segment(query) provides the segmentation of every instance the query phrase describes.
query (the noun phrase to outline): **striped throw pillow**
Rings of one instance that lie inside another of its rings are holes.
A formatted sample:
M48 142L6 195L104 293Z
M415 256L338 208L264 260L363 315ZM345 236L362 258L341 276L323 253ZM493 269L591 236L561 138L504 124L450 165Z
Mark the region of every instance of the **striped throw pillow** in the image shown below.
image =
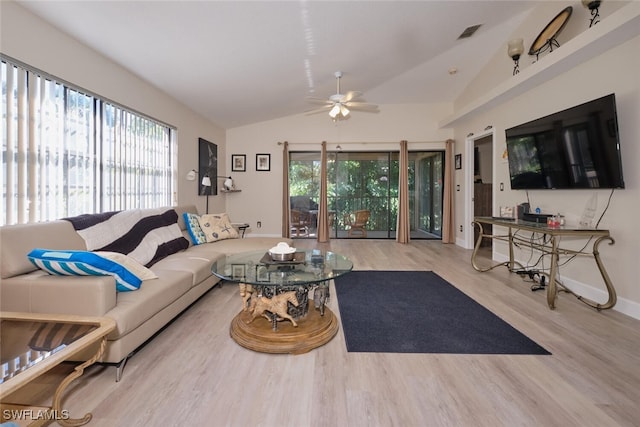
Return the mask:
M116 290L121 292L138 290L141 285L142 279L121 264L103 257L92 252L84 251L79 251L51 250L38 248L32 250L27 256L30 261L37 267L53 275L76 276L104 276L109 275L114 277L116 282Z

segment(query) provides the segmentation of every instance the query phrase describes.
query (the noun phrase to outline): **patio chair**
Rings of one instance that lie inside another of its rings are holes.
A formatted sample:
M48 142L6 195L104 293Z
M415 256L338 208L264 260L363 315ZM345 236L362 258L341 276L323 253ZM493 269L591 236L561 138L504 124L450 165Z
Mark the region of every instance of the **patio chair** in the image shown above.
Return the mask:
M367 237L366 226L370 217L370 210L357 210L352 213L345 215L344 221L346 226L348 227L348 237Z
M308 214L307 214L295 209L291 209L291 227L292 235L295 231L295 237L305 236L309 236L309 227L310 223Z

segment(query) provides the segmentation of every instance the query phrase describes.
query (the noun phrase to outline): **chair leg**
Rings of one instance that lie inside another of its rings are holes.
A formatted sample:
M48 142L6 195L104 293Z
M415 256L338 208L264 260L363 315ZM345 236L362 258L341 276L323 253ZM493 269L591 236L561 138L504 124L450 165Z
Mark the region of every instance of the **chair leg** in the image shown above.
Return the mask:
M353 227L349 229L348 237L367 237L367 233L365 229L360 227Z

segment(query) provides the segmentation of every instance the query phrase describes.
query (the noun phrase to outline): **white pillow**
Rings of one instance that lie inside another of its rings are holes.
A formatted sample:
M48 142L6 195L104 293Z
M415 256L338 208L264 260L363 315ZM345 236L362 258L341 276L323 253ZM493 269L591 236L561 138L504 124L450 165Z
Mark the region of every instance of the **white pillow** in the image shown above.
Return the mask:
M158 278L156 274L152 271L138 262L134 259L124 254L116 252L100 251L93 252L101 256L117 263L123 266L133 273L143 281Z
M226 239L234 239L239 237L237 229L233 227L226 212L219 214L208 214L200 216L198 219L200 226L206 237L208 243Z

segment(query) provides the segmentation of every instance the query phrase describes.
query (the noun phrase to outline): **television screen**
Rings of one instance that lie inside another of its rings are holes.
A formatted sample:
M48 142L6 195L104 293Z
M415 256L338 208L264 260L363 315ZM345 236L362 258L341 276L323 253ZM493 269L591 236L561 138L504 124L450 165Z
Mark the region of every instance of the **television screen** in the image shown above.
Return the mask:
M511 185L511 189L563 189L624 188L617 123L615 95L611 94L606 96L514 127L506 130L506 141Z

